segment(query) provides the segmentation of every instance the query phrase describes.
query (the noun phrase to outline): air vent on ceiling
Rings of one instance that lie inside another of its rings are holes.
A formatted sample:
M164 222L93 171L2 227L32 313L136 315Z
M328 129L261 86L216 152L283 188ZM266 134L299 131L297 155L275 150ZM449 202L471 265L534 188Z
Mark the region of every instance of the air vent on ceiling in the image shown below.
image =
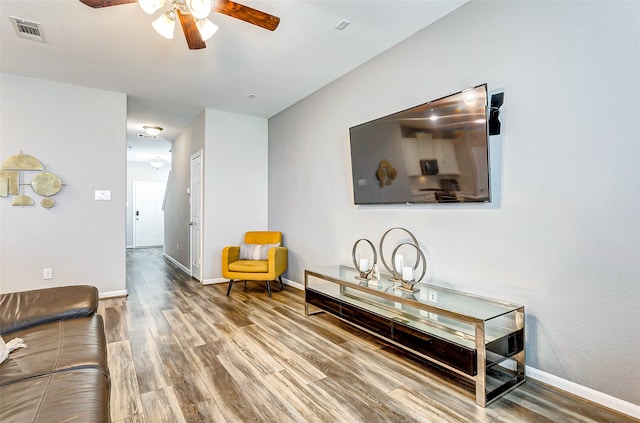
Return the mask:
M28 39L41 42L46 43L46 40L43 33L39 23L20 18L15 17L11 16L10 19L12 22L18 36Z

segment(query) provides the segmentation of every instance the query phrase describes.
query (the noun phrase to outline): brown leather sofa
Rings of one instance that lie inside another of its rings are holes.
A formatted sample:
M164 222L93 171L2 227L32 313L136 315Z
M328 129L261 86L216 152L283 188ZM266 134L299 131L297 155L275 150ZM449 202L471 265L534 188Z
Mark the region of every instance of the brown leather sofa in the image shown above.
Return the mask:
M82 285L0 294L0 334L6 342L16 337L23 338L27 347L14 350L0 366L0 422L110 422L110 381L103 318L97 313L98 291L94 286Z

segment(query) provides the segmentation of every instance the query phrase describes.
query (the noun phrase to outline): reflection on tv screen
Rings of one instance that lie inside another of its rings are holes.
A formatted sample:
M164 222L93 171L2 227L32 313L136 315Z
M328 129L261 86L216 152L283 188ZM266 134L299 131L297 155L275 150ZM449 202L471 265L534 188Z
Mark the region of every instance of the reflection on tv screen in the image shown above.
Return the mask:
M490 202L487 115L487 88L484 84L350 128L350 137L354 196L354 204L442 203Z

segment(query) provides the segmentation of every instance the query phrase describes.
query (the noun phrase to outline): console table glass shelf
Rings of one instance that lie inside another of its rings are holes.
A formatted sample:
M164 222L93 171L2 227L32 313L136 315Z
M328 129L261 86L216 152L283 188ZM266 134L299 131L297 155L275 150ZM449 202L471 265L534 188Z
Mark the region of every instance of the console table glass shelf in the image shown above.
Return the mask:
M309 315L324 311L460 375L475 383L476 404L484 406L525 381L524 357L524 306L423 283L416 284L414 292L401 290L389 275L382 275L379 282L359 280L357 270L352 267L340 265L322 267L305 271L305 314Z

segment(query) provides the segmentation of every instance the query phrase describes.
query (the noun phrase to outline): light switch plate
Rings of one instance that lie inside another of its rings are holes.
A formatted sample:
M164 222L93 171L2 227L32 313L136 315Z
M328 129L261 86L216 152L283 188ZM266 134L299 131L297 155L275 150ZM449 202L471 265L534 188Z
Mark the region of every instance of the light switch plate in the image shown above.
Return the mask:
M95 193L95 200L98 201L110 201L111 199L111 191L106 190L96 190Z

